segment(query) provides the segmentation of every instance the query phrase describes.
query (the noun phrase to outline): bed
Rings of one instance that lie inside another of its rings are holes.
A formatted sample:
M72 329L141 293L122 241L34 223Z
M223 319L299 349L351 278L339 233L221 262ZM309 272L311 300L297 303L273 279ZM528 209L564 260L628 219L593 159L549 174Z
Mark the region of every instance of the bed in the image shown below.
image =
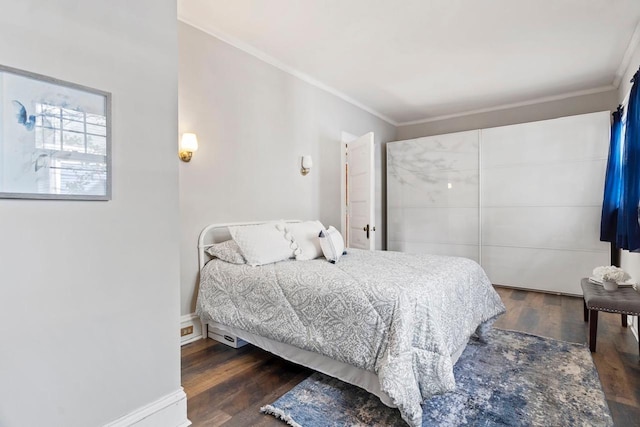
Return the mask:
M358 386L378 396L385 405L398 408L404 420L411 426L421 426L422 412L421 403L433 395L454 390L453 366L474 333L481 339L495 318L504 312L504 306L481 267L471 259L351 249L334 265L322 257L308 261L286 260L256 267L231 263L209 257L204 250L216 243L229 239L228 227L258 223L211 224L203 230L199 239L200 284L196 312L202 321L205 338L207 327L230 334L284 358Z

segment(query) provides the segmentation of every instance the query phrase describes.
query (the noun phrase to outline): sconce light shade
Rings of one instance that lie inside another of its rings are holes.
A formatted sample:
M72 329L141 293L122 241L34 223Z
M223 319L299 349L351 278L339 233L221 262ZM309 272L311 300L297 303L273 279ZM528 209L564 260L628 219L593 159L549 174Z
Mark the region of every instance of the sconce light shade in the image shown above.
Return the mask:
M198 143L196 134L192 133L184 133L181 138L179 150L179 156L182 161L188 162L191 160L193 152L198 150Z
M309 174L310 170L313 165L312 157L309 155L303 155L301 161L301 173L303 176Z

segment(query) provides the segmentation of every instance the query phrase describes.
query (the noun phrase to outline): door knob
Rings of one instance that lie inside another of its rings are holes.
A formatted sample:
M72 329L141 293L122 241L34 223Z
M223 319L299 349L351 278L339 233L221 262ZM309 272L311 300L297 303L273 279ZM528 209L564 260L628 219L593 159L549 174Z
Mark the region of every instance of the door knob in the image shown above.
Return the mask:
M366 238L369 239L370 239L370 231L376 231L375 227L374 225L371 229L369 224L367 224L367 225L363 227L363 231L367 232L366 233Z

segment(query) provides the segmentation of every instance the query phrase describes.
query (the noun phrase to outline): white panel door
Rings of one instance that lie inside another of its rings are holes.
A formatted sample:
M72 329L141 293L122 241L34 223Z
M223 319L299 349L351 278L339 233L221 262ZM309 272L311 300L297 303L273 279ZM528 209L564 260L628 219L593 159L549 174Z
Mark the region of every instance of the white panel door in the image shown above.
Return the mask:
M602 112L531 123L481 130L481 193L482 265L493 283L504 285L581 295L580 278L589 276L594 267L609 264L609 245L599 241L600 216L609 138L609 112Z
M370 132L347 144L347 234L347 243L348 247L370 250L375 250L375 180L374 157L374 133Z
M479 261L479 150L478 146L479 130L387 143L387 167L388 249L407 252L435 254L466 257Z

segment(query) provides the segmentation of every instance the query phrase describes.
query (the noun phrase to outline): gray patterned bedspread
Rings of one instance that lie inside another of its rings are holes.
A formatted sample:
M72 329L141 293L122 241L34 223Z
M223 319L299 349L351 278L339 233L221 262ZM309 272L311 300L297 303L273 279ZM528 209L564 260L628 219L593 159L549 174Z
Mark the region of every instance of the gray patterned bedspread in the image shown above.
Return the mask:
M381 387L398 407L404 420L411 426L421 426L421 402L435 394L451 391L455 388L451 355L468 341L469 336L484 329L480 326L506 311L504 306L481 267L472 260L461 258L351 249L337 264L331 264L322 258L310 261L285 261L258 267L231 264L215 259L203 267L196 311L203 321L211 320L330 357L336 360L377 373Z

